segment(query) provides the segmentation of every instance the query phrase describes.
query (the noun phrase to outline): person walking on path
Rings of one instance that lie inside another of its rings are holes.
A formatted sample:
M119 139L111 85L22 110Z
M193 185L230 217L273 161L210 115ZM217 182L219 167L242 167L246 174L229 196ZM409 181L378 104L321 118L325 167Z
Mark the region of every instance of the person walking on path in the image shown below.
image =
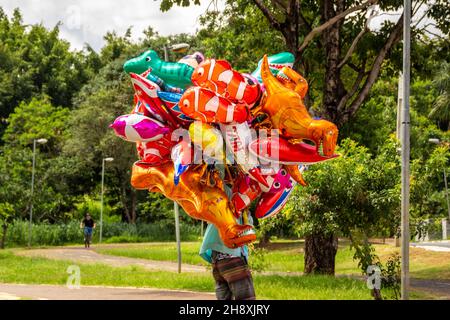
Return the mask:
M95 229L96 225L94 221L91 217L89 213L87 213L82 221L80 225L80 228L84 229L84 236L85 248L90 248L90 244L92 239L93 229Z

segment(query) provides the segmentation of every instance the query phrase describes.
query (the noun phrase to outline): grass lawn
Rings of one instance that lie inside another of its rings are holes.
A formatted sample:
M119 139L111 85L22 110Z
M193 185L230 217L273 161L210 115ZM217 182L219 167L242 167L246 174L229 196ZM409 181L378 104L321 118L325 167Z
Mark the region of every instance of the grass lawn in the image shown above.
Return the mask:
M294 241L280 240L272 243L267 247L264 255L264 259L266 266L264 271L281 272L303 272L304 268L304 260L303 241ZM410 266L411 276L415 278L426 279L445 279L450 280L450 253L428 251L418 248L410 248ZM149 243L145 244L120 246L104 246L96 247L95 249L98 253L113 255L154 260L176 261L177 256L175 243ZM361 275L361 272L353 258L353 252L349 247L347 242L341 241L336 258L336 274L352 274ZM200 247L200 242L182 242L182 261L189 264L204 265L208 264L197 254ZM376 252L383 261L387 260L389 256L401 250L391 245L375 244Z
M303 272L304 268L304 264L303 241L278 241L273 243L265 250L264 259L266 266L264 271L283 272ZM144 245L132 245L112 247L96 247L95 249L98 253L135 258L140 258L153 260L176 261L177 257L176 247L175 243L149 243ZM356 262L352 261L353 253L347 245L343 245L339 249L336 258L336 272L342 274L360 273ZM182 242L182 259L183 263L199 265L208 265L198 254L200 246L200 242ZM252 258L250 256L250 263Z
M352 279L323 276L284 276L255 274L254 279L256 292L259 299L349 299L353 300L364 299L371 299L369 291L364 282ZM123 268L112 267L105 265L95 265L79 264L81 271L81 285L88 285L147 287L214 292L214 283L210 273L184 273L180 274L160 271L150 271L134 266ZM42 258L35 258L21 257L14 255L12 251L0 251L0 283L47 284L65 285L68 275L65 270L74 262L50 260Z

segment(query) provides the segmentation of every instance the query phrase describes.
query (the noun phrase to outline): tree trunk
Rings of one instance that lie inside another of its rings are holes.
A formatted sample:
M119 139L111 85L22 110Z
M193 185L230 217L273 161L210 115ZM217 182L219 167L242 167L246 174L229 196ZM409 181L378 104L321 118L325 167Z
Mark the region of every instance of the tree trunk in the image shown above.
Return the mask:
M132 223L132 216L131 218L130 212L127 201L127 197L126 186L122 186L121 195L121 199L125 215L126 219L128 223Z
M334 123L340 124L340 116L337 107L341 99L346 93L344 85L340 77L340 71L338 67L340 60L341 47L340 46L340 33L341 23L335 23L324 31L322 35L325 51L326 58L325 65L325 76L323 96L323 116ZM343 11L342 2L339 1L335 11L335 3L330 0L325 0L322 4L322 24L330 20Z
M3 249L5 248L6 238L7 228L7 224L5 223L2 227L2 236L0 244L0 248Z
M131 201L131 209L130 207L131 215L131 223L134 224L136 223L136 204L137 198L136 191L132 190L130 191Z
M335 275L335 258L338 247L338 238L334 234L328 235L321 233L316 233L305 238L305 274L320 274Z
M265 233L264 233L260 239L259 244L260 247L266 247L270 242L270 234L271 233L267 232Z

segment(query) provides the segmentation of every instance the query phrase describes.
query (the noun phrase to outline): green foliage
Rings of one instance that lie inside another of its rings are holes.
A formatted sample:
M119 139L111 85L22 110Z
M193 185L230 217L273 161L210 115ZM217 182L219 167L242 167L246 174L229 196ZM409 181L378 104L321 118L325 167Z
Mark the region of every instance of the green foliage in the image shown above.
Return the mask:
M47 139L46 149L56 155L60 151L62 143L67 139L67 119L69 115L69 109L60 107L55 107L51 104L48 95L41 98L34 97L29 103L22 102L14 111L10 116L8 120L9 124L3 136L3 140L9 147L28 147L32 144L34 139L38 139L43 138Z
M255 246L250 244L249 249L249 256L252 258L249 258L249 265L250 269L257 272L261 272L266 270L269 264L267 260L267 255L268 251L266 249L262 248L255 248Z
M164 241L175 241L175 228L174 223L160 222L152 224L147 224L143 223L135 225L121 222L109 222L105 221L103 225L103 238L106 243L125 242L141 242ZM57 246L71 244L79 244L83 243L83 231L80 227L80 223L81 219L69 221L68 223L49 224L45 223L33 224L32 229L32 242L33 246ZM29 221L15 220L8 227L6 244L8 247L21 246L26 246L28 243ZM197 240L200 230L198 226L181 224L180 229L183 241L188 241ZM97 220L97 227L94 232L93 237L93 243L98 242L99 234L99 224Z
M438 95L436 98L434 106L429 115L430 117L439 121L443 122L446 129L450 129L450 67L450 63L446 62L441 67L436 74L433 80L433 85L438 93Z
M380 233L392 234L396 227L396 213L399 206L399 178L397 174L399 167L398 157L396 153L396 145L392 139L387 141L380 154L376 157L372 158L367 149L358 145L353 140L345 139L341 143L338 151L342 156L338 159L313 166L304 175L309 184L306 188L297 188L287 206L286 215L295 217L299 235L304 236L314 232L332 233L337 232L344 236L350 236L354 230L364 230L368 236Z
M444 167L448 173L449 148L446 146L436 146L427 159L414 159L411 164L411 189L410 193L412 221L414 225L418 223L425 218L444 217L447 215L443 174Z
M71 99L91 75L92 71L87 63L90 54L85 55L80 52L70 51L70 43L59 38L59 24L49 31L41 24L32 25L28 27L23 24L22 16L19 10L15 10L12 17L8 17L0 7L0 118L6 118L21 101L27 101L36 95L45 94L51 98L51 102L56 105L62 105L68 107L72 106Z

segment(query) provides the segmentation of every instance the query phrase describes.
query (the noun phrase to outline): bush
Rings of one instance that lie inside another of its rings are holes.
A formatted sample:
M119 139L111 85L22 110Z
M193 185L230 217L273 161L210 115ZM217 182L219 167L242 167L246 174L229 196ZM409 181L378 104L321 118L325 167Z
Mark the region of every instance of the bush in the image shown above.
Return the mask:
M173 221L161 221L161 222L150 224L131 224L120 222L104 222L103 227L103 241L107 243L122 242L142 242L165 241L175 241L175 227ZM79 244L83 243L83 233L78 221L72 221L66 224L33 224L32 229L32 246L54 246L70 244ZM27 221L17 220L10 224L7 233L6 244L8 247L17 246L26 246L28 243L29 229L29 225ZM180 224L181 241L190 241L197 240L200 235L200 226ZM93 235L93 243L98 242L99 238L99 226L97 225Z

